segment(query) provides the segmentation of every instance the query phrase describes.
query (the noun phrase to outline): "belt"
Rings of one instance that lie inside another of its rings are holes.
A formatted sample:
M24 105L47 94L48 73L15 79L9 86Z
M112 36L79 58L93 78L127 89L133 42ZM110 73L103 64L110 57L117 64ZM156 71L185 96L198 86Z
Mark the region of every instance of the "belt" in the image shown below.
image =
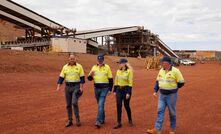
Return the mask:
M127 86L119 86L120 91L121 90L125 90Z
M69 86L74 86L80 84L80 82L66 82L66 85Z

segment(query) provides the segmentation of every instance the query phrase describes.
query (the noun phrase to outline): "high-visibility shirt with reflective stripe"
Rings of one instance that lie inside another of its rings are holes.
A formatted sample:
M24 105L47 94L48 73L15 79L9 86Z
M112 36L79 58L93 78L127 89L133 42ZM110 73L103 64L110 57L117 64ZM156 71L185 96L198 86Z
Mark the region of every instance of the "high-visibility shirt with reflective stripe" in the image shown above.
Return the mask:
M180 71L180 70L174 67L171 67L171 70L167 71L163 69L160 70L158 76L157 75L157 80L159 83L159 88L165 90L171 90L179 88L177 87L177 83L184 83L184 79L181 72Z
M91 70L90 73L93 71L94 71L94 74L93 79L95 84L104 83L109 83L109 78L112 78L112 73L110 68L109 65L105 64L100 67L98 65L94 65Z
M128 86L132 87L133 81L133 73L131 69L126 69L128 70L117 70L115 78L114 85L124 86Z
M80 77L84 76L84 71L82 65L81 65L77 63L75 64L77 65L67 65L69 64L64 65L60 74L61 75L59 76L64 78L66 82L80 82Z

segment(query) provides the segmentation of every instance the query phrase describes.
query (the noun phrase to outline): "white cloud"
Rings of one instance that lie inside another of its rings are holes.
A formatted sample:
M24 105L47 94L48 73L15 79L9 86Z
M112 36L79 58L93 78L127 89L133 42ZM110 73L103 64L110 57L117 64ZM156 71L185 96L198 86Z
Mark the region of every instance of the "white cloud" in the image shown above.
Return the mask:
M188 42L193 41L220 41L221 43L221 34L215 34L217 33L209 34L188 34L182 33L184 34L178 33L180 34L175 34L171 33L173 34L169 34L161 35L160 38L162 38L164 40L171 41L169 42L178 41L184 41Z
M194 42L199 40L208 41L214 42L215 40L218 45L220 42L220 47L216 45L214 49L218 49L221 50L221 38L220 40L221 30L221 7L220 9L221 1L219 0L178 0L180 1L173 0L136 0L136 3L132 0L62 0L64 1L56 0L32 0L31 2L26 0L15 0L19 3L49 18L66 26L71 28L84 29L91 29L105 27L125 26L136 25L144 25L148 29L157 34L166 42L186 42L186 46L192 47Z

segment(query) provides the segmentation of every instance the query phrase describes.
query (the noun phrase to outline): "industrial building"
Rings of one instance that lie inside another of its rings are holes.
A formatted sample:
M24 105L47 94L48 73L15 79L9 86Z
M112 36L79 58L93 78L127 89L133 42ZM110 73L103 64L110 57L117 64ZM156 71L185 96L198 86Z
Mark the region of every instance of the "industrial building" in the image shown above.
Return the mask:
M221 59L221 51L214 51L198 50L174 50L175 53L181 58L185 58L200 59L206 59L204 58L209 59Z
M100 50L104 53L117 55L120 56L139 56L143 57L156 55L161 54L176 57L178 57L158 36L142 26L117 27L97 29L82 31L77 31L76 28L71 29L66 27L39 14L13 1L9 0L1 0L0 7L0 28L5 30L1 30L0 40L1 44L0 47L3 49L30 50L45 51L67 52L90 53L98 53Z

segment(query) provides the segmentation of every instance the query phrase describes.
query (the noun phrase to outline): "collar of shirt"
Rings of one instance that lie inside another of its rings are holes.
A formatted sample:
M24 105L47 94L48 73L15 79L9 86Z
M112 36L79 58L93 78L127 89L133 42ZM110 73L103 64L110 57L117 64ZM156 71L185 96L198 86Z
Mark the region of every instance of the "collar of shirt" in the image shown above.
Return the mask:
M102 64L101 67L106 65L104 64ZM96 65L99 66L99 64Z
M162 69L165 71L171 71L172 69L172 64L169 69L170 70Z
M129 70L128 69L128 67L127 67L124 69L121 68L120 70L125 71Z
M76 63L72 65L70 65L68 62L68 66L73 66L73 65L76 66L78 64Z

